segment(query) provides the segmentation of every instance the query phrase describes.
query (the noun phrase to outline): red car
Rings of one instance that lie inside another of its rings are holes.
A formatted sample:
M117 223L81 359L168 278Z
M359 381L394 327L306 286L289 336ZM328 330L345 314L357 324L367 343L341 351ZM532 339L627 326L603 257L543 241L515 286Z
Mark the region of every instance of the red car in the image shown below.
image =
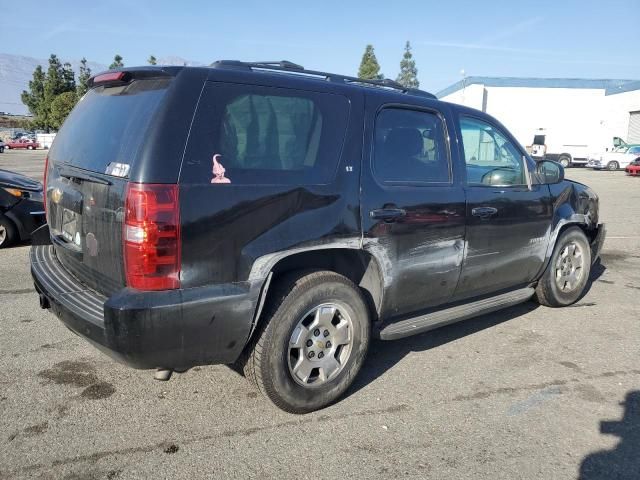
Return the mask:
M40 144L32 140L24 138L22 138L15 140L11 140L5 143L5 149L20 149L20 148L32 150L40 147Z
M640 176L640 159L636 159L628 165L625 169L626 174L628 175L635 176Z

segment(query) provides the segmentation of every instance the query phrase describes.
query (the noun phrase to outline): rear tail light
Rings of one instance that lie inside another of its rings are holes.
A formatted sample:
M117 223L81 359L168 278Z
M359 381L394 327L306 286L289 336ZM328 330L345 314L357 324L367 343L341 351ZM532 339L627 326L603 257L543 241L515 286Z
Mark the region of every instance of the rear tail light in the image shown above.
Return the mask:
M43 201L45 216L45 220L47 220L47 187L48 165L48 154L45 158L44 176L43 183Z
M125 218L123 230L124 257L127 286L142 290L161 290L176 289L180 287L181 246L178 185L162 184L148 184L128 183L125 205Z

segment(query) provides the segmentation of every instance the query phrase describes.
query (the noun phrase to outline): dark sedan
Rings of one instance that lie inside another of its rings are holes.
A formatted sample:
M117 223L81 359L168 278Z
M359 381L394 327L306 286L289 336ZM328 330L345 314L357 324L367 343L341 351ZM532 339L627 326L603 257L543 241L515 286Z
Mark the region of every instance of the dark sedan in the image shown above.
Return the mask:
M0 169L0 248L8 247L16 242L30 239L33 231L45 223L45 218L42 193L43 187L41 183L14 172Z

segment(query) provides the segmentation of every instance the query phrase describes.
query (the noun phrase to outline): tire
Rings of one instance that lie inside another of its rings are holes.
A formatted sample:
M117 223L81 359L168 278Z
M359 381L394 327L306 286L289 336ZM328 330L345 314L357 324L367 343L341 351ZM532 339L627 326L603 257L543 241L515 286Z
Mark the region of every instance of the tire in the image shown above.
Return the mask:
M580 298L588 282L591 266L591 249L586 236L579 227L570 227L561 234L557 240L551 259L542 277L538 283L535 294L539 303L549 307L561 307L573 304Z
M18 233L16 228L12 221L7 218L4 215L0 214L0 249L8 247L15 243L18 239Z
M307 271L292 274L282 279L270 292L264 320L248 346L241 362L246 378L257 386L260 392L282 410L292 413L301 414L324 408L337 400L351 384L364 363L370 338L371 323L365 302L357 287L345 277L330 271Z
M561 164L563 168L569 168L567 167L571 166L571 157L567 155L561 155L558 159L558 163L560 163Z
M5 145L5 148L8 150L12 149L11 148L9 145Z
M619 165L618 162L614 161L612 161L608 163L606 167L608 171L614 171L619 169Z
M28 146L27 149L29 150L33 150L34 147L30 146Z
M4 153L4 148L5 148L4 146L0 146L0 153Z

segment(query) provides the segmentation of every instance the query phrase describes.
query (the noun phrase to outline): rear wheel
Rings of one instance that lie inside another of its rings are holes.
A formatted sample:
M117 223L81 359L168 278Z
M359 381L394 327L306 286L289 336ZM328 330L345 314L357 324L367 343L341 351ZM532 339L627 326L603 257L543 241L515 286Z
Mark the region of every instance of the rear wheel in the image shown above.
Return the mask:
M269 306L262 327L256 334L246 353L243 368L246 377L257 385L258 389L278 407L292 413L305 413L325 407L337 400L351 384L364 362L370 338L370 321L366 305L357 287L344 276L328 271L317 271L309 273L298 273L283 279L270 294Z
M619 169L619 165L617 161L612 161L607 164L607 169L611 171L614 171Z
M571 164L571 157L567 155L561 155L558 160L558 164L559 162L563 167L564 168L568 168Z
M31 150L35 147L30 146L27 147L28 150Z
M11 148L9 145L5 145L5 148L8 150L12 149Z
M589 278L591 263L591 251L587 238L581 229L577 227L571 227L562 233L558 239L548 266L538 284L536 288L536 296L539 303L551 307L560 307L569 305L577 301L582 294Z
M17 241L18 232L15 226L12 221L5 217L4 215L0 214L0 249L5 248L11 245Z

